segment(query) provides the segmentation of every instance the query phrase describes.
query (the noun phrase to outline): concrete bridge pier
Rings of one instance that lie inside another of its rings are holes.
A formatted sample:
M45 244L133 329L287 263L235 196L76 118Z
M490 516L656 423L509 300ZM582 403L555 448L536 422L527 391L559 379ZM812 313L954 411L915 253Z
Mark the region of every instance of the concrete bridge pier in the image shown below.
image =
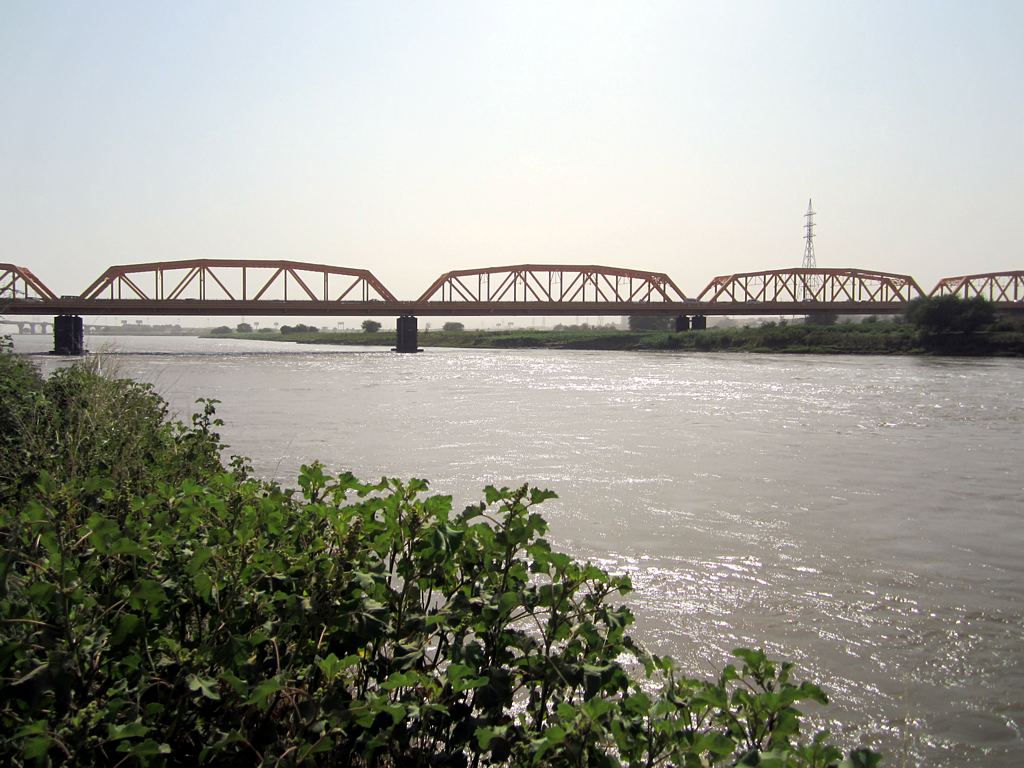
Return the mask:
M676 317L674 327L676 332L682 332L692 330L706 330L707 326L707 321L706 316L697 314L691 318L685 315L680 315Z
M414 353L423 351L418 346L418 322L416 316L404 315L397 318L397 334L396 347L391 350L400 353Z
M64 355L84 355L84 327L82 317L75 315L60 315L54 318L54 345L53 354Z

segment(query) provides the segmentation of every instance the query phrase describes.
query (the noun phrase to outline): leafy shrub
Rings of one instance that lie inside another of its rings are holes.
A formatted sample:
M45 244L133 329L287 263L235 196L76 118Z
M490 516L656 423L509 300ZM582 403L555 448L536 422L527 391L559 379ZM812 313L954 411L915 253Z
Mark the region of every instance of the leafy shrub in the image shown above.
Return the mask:
M16 487L33 460L25 439L27 430L31 430L39 414L39 403L43 396L44 382L35 368L24 359L0 350L0 502L5 489Z
M995 319L995 310L992 304L980 296L964 299L954 295L932 297L922 297L912 300L906 311L907 320L925 334L950 333L972 333L992 324Z
M0 501L22 499L35 493L35 483L44 471L58 484L75 489L88 478L98 476L111 480L125 494L143 493L157 480L175 480L221 469L219 437L211 428L220 424L214 417L215 401L202 401L204 412L195 417L192 430L168 419L166 402L148 385L103 374L98 357L57 371L46 381L29 364L11 355L0 355L0 368L7 372L0 385L0 418L4 431L0 446L3 471L0 475Z
M315 326L307 325L300 323L294 326L284 325L280 327L280 334L319 333L319 328Z
M130 434L117 435L94 423L101 438L94 446L76 438L94 471L41 469L22 503L0 505L0 680L0 759L9 764L128 765L554 765L837 765L842 756L823 733L801 743L799 702L826 702L818 686L791 681L792 665L772 663L761 651L741 650L715 681L682 676L671 661L645 652L627 634L634 616L611 599L630 590L629 580L554 551L543 537L548 526L535 508L555 494L531 488L484 490L484 500L456 514L449 496L428 495L424 480L363 482L348 474L332 478L317 464L303 467L295 493L251 477L239 459L228 472L211 460L219 448L213 404L207 401L191 427L166 423L165 408L152 392L130 382L92 382L95 372L83 368L66 373L52 388L65 397L46 401L66 413L43 420L75 433L89 401L76 393L101 392L115 402L149 404L151 418L118 419L112 405L104 416ZM849 765L873 766L878 757L864 749L850 754ZM136 433L157 429L155 444Z

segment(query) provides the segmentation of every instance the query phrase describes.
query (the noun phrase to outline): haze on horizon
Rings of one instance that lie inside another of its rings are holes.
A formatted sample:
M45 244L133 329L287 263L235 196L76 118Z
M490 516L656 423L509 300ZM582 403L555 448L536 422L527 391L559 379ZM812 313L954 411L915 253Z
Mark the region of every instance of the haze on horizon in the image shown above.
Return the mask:
M716 274L800 266L803 214L810 196L819 212L816 245L819 266L854 267L912 274L927 291L941 276L1024 268L1024 85L1024 3L917 2L796 2L251 3L7 2L0 10L0 218L5 260L28 266L57 293L77 293L111 264L203 257L292 259L371 269L400 298L413 298L445 270L533 262L612 265L666 272L693 296Z

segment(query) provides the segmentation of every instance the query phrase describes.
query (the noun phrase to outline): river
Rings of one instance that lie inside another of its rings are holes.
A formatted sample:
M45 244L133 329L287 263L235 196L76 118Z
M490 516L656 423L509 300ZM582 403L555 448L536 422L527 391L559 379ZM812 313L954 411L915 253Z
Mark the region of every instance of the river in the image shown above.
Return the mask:
M316 459L371 480L383 475L424 477L461 506L478 500L484 484L548 486L561 497L543 506L558 547L633 578L637 636L653 650L675 656L692 674L712 674L738 645L760 647L795 661L800 674L823 685L833 703L813 716L848 746L864 742L889 753L886 765L1017 766L1024 764L1024 478L1019 448L1024 419L1024 361L924 358L429 349L419 356L332 347L182 338L87 337L87 347L110 352L108 361L123 375L152 382L182 416L198 396L216 398L231 451L250 456L258 474L290 482L300 464ZM46 337L16 337L16 349L28 352L49 348ZM40 355L44 369L62 363Z

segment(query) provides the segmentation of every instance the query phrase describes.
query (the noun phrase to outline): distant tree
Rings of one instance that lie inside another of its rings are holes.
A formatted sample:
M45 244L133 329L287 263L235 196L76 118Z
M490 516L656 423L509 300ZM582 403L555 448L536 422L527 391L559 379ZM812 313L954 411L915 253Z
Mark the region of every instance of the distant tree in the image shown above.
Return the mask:
M373 320L367 319L362 322L361 327L365 333L375 333L379 331L382 327L381 323Z
M219 326L211 330L211 334L218 335L230 334L233 330L227 326Z
M638 316L629 316L628 322L630 331L639 331L654 330L659 331L668 330L673 318L663 315L642 315Z
M275 332L275 329L271 328L262 328L257 331L261 334L270 334Z
M319 328L315 326L310 326L303 324L298 324L294 326L285 325L280 327L280 333L285 334L312 333L319 333Z
M443 330L449 332L456 332L463 331L465 327L463 323L454 321L450 321L443 324Z
M253 328L250 324L245 322L240 322L236 327L236 331L239 333L253 333Z
M971 333L991 324L995 321L995 309L991 303L980 297L974 297L965 300L953 295L935 297L923 297L913 300L906 311L906 319L921 331L928 334L949 333Z

